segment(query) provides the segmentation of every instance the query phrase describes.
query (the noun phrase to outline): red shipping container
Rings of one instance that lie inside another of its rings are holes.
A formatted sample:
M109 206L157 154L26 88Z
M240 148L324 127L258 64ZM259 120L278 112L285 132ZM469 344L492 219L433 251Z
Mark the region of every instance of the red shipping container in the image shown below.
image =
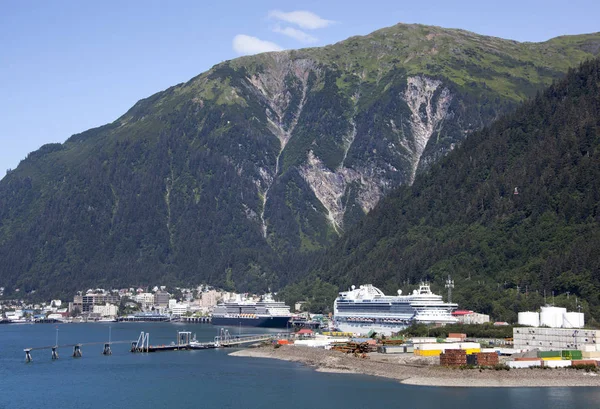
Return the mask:
M581 365L592 365L597 366L598 362L594 360L572 360L572 366Z

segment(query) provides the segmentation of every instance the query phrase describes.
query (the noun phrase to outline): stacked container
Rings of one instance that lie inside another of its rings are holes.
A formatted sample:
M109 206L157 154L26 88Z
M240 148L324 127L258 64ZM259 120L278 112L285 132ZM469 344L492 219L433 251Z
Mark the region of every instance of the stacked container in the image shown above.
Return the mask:
M494 366L499 364L499 358L497 352L487 353L480 352L473 355L476 357L476 364L480 366Z
M440 355L440 365L445 366L461 366L467 364L467 356L466 351L458 349L451 349L446 351Z

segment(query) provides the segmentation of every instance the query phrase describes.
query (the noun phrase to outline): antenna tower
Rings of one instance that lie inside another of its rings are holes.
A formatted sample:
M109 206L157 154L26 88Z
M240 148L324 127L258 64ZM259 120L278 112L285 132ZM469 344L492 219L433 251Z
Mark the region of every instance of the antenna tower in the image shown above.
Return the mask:
M450 275L448 275L448 279L446 281L445 286L448 290L448 303L451 303L452 301L452 290L454 287L454 281L452 280Z

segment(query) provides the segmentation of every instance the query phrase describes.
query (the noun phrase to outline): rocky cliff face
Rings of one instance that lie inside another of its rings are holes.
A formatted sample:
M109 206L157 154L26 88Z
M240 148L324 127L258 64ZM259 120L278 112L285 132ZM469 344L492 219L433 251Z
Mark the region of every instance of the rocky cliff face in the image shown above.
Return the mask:
M114 123L71 137L65 144L48 145L33 153L0 182L0 259L11 261L0 268L0 286L35 289L64 287L62 277L78 277L71 285L108 283L128 285L153 281L207 281L214 284L256 290L288 281L307 265L302 258L328 246L341 233L374 208L393 187L414 182L415 176L473 132L556 78L570 66L587 57L600 40L598 35L574 37L538 44L521 44L461 31L414 25L400 25L326 47L264 54L225 62L190 80L141 101Z

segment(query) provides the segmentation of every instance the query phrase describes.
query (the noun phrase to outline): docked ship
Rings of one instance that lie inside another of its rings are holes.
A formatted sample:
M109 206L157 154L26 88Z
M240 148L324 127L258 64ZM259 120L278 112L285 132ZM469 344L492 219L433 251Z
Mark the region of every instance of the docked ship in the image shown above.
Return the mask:
M456 323L457 319L450 313L459 306L456 304L443 302L442 296L432 293L429 284L421 283L418 290L414 290L412 294L402 295L402 291L398 289L398 295L392 296L385 295L382 291L370 284L362 285L358 288L353 287L348 292L340 292L334 303L334 325L339 331L366 334L372 331L386 335L403 330L414 323L439 324Z
M286 328L292 316L290 309L284 302L275 301L270 294L266 294L260 301L252 301L242 300L240 296L234 301L224 302L217 305L213 311L211 321L213 325L228 326L245 326L275 328Z

